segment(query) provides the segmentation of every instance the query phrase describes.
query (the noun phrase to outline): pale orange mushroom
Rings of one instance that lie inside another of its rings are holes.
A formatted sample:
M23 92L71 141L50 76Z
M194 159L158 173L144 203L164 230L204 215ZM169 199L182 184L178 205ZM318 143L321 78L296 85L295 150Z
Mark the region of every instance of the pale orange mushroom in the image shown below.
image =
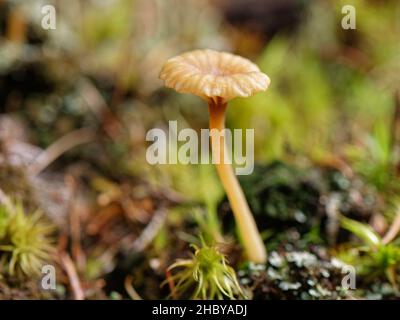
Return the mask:
M210 118L209 124L210 130L214 129L221 130L225 129L225 113L228 101L237 97L248 97L258 92L264 91L268 88L270 81L267 75L261 72L257 66L248 60L239 56L228 53L211 50L195 50L169 59L162 68L160 78L165 81L165 85L181 93L189 93L199 96L208 102ZM217 142L215 136L211 135L211 143L214 156L218 155L220 160L216 164L217 171L227 195L239 229L246 252L250 261L263 264L266 260L266 250L247 202L231 165L224 162L226 149L224 134ZM219 148L220 144L224 147Z

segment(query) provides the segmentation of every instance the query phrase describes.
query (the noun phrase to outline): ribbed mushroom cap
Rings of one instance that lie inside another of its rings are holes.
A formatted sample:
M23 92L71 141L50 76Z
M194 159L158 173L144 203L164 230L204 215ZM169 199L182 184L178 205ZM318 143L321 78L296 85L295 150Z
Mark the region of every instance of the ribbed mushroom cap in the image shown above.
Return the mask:
M195 50L172 58L167 61L163 67L160 74L160 78L165 81L166 86L182 93L190 93L201 97L207 100L219 97L226 101L239 97L248 97L258 92L265 91L268 87L270 83L270 79L266 74L262 73L256 65L248 60L239 56L230 53L220 52L212 50Z

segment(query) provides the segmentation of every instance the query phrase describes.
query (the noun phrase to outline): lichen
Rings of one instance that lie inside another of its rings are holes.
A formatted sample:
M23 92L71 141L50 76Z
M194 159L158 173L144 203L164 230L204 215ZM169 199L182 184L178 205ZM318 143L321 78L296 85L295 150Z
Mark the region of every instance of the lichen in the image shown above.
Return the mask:
M266 265L259 265L250 263L238 272L239 278L242 285L247 287L252 294L254 299L305 299L309 300L318 299L343 299L349 296L350 292L341 287L341 283L343 276L342 269L338 263L329 258L327 259L312 253L301 251L280 252L274 251L269 254L269 258Z

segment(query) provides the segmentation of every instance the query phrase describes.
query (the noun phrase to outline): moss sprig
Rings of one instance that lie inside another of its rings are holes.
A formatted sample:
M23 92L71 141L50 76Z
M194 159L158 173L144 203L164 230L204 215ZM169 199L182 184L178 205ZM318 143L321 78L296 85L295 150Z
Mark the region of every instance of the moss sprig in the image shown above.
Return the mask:
M220 252L216 246L209 246L202 241L201 247L194 245L191 246L195 250L190 259L181 259L172 264L168 269L168 272L175 270L174 274L168 277L165 283L169 283L172 288L172 292L171 296L175 298L189 296L193 299L222 299L227 298L233 300L237 298L246 298L237 279L236 274L233 268L229 266L226 258L224 254Z
M54 226L47 222L42 218L42 213L38 210L32 213L25 212L22 203L17 201L12 201L7 197L0 205L0 259L1 263L0 267L11 276L25 276L32 277L40 274L42 266L52 260L52 254L54 251L51 235L55 230Z

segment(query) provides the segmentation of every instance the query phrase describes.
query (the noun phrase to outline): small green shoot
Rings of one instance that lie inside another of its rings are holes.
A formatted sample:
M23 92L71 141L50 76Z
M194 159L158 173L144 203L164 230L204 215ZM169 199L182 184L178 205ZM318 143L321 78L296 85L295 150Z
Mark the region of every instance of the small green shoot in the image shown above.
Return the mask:
M374 248L376 248L381 244L381 240L379 235L373 230L371 226L359 222L342 216L341 220L341 224L343 228L349 231L365 242L368 245Z
M175 274L168 276L165 283L169 283L172 292L171 295L174 298L189 296L193 299L220 299L227 298L232 300L245 297L237 279L234 269L227 264L226 257L214 246L208 246L202 241L201 247L192 245L195 251L191 259L181 259L177 261L168 268L168 275L171 270L176 270Z
M370 226L348 218L342 217L341 222L342 227L355 235L363 241L363 245L356 250L355 249L356 257L353 256L354 261L358 264L358 268L361 273L369 275L377 276L384 274L393 286L397 289L397 272L400 265L400 247L392 243L384 243L381 238Z

